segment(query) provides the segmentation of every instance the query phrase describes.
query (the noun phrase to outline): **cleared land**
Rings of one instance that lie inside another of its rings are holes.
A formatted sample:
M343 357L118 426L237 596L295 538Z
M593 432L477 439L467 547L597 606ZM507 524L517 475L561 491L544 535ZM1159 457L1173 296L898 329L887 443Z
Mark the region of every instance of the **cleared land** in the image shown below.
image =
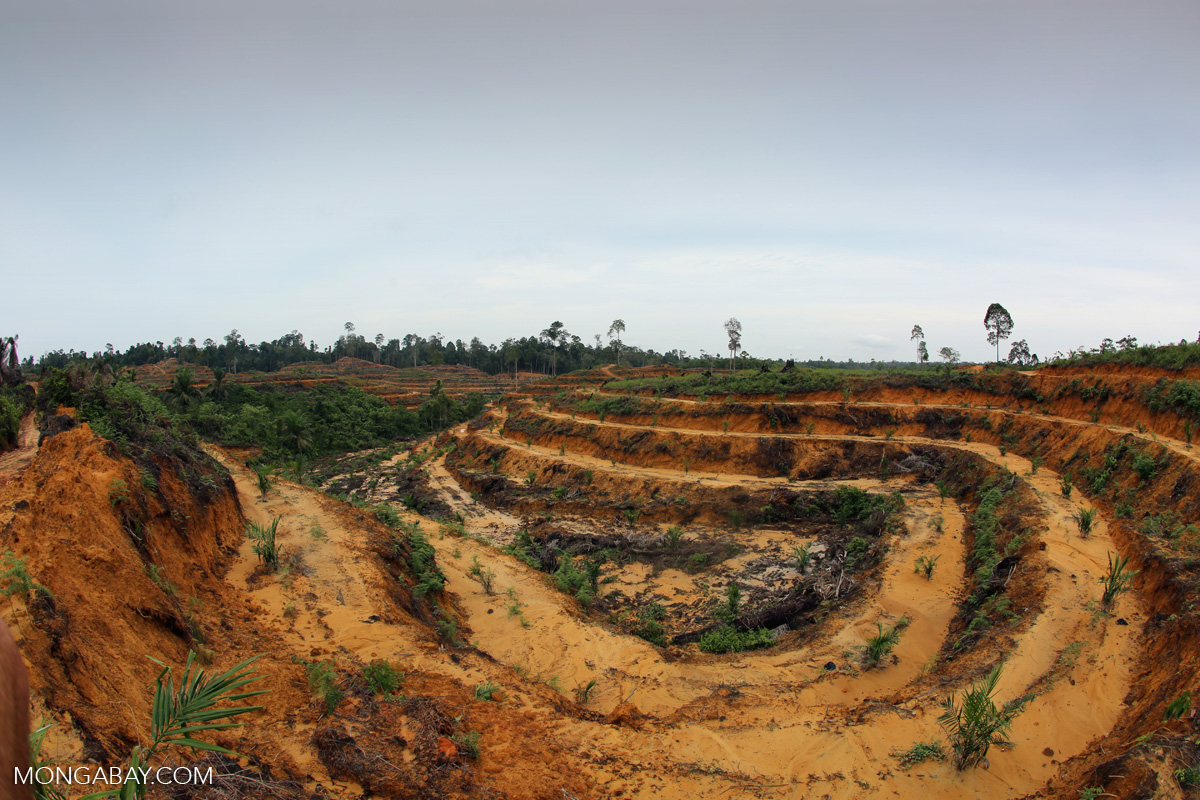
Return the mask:
M857 378L829 387L774 382L771 392L731 393L721 377L607 368L514 392L478 420L390 458L354 458L322 488L352 497L357 507L278 478L263 498L253 472L227 453L159 473L154 485L82 428L50 438L28 466L15 459L0 494L5 543L53 593L53 601L16 601L6 612L32 665L38 704L57 720L51 754L72 761L119 758L147 717L145 652L175 664L200 647L221 667L262 651L268 707L242 731L217 737L274 775L248 792L284 796L737 797L1075 797L1091 786L1119 797L1186 796L1189 770L1199 761L1190 709L1164 722L1167 705L1197 686L1198 623L1192 604L1200 547L1197 460L1186 417L1161 402L1178 376L1131 370L1007 372L950 379ZM901 759L917 743L945 739L941 705L1002 661L998 700L1017 707L1008 747L992 747L986 767L958 772L949 761ZM262 526L277 518L286 570L268 575L242 531L242 516ZM377 658L404 670L403 698L376 696L358 676ZM1101 605L1102 579L1117 554L1141 573L1109 609ZM311 683L312 664L329 663L346 697L332 699ZM900 635L891 651L870 656L868 640L892 628ZM172 475L189 471L213 476L204 497Z

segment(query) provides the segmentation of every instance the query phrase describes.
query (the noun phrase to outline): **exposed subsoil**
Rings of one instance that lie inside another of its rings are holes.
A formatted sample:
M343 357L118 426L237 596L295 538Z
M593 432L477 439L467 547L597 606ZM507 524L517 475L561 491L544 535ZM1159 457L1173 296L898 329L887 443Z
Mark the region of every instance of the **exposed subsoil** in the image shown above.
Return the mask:
M1089 786L1119 797L1190 797L1174 771L1196 764L1194 716L1163 722L1165 706L1197 683L1200 626L1190 604L1197 585L1197 455L1172 419L1136 405L1138 373L1036 374L1041 400L890 387L856 395L714 400L642 397L623 414L588 414L574 406L622 371L609 369L573 383L579 394L508 399L504 408L415 449L336 477L329 486L395 512L389 529L369 507L357 508L283 479L263 499L239 459L213 448L208 494L199 494L164 465L155 488L85 426L50 437L39 451L0 463L0 548L25 559L32 577L52 593L6 603L3 611L30 666L36 708L55 720L49 755L73 762L117 762L144 736L156 658L178 666L193 649L222 669L258 653L266 706L238 730L212 736L243 754L242 766L267 769L273 796L930 798L1075 797ZM1002 661L998 701L1022 703L1005 747L992 747L986 767L957 772L948 760L904 766L896 755L917 743L943 739L942 702ZM774 629L769 646L733 654L702 652L697 641L721 625L716 613L731 583L741 589L742 605L728 623L738 630ZM245 521L265 525L278 516L285 570L267 575L243 533ZM376 658L404 670L403 699L373 696L358 676ZM305 664L332 661L347 695L332 711L309 689ZM1119 553L1142 572L1111 609L1100 608L1101 578ZM433 546L446 586L422 595L412 566L415 531ZM874 667L864 662L864 644L881 626L901 630L897 647ZM857 492L898 503L886 521L842 507ZM598 567L592 590L560 589L564 562ZM1075 390L1119 385L1099 413ZM982 542L988 513L998 520L990 558ZM1082 536L1076 517L1095 509L1091 535ZM474 696L484 682L499 686L492 702ZM478 758L461 742L472 731L480 733ZM930 578L913 569L918 559L935 560Z

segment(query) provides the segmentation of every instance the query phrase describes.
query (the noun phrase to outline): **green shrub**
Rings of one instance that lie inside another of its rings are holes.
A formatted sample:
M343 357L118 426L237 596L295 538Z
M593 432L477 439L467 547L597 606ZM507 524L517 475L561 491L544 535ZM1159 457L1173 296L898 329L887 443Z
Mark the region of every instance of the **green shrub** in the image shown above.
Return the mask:
M769 630L763 628L747 631L738 631L729 625L724 625L703 635L699 641L699 647L701 651L709 653L734 653L769 646L775 642Z
M311 662L306 665L306 670L310 691L322 698L326 714L332 713L344 698L346 694L339 684L336 669L331 660L324 662Z
M403 684L405 677L404 672L393 666L387 660L375 659L363 669L363 676L371 690L377 695L386 695L395 693Z
M907 750L895 755L902 767L907 768L915 766L928 760L941 761L945 760L946 754L943 744L939 741L917 742Z

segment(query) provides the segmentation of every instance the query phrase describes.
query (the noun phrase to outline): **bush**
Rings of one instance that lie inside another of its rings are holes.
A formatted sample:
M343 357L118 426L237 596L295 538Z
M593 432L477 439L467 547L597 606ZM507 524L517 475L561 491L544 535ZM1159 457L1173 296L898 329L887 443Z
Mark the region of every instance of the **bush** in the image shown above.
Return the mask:
M385 660L376 659L363 669L363 676L369 686L376 695L385 695L394 693L403 685L405 674Z
M306 664L306 671L310 690L321 697L325 706L326 714L332 713L344 698L345 693L338 683L336 668L332 662L314 662Z

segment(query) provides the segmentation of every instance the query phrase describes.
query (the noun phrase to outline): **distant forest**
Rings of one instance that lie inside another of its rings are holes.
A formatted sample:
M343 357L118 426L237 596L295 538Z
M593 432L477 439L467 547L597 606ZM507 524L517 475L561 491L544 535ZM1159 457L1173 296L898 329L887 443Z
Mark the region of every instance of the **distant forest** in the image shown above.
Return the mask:
M182 363L224 368L232 372L251 371L273 372L293 363L332 363L345 356L400 368L435 365L459 365L473 367L491 375L515 371L559 374L613 363L630 366L720 367L728 363L728 353L700 351L698 355L675 349L663 353L626 344L617 335L606 338L596 334L590 342L570 333L557 321L537 335L507 339L499 344L486 344L478 338L450 340L438 333L428 337L412 334L387 340L382 333L371 338L358 334L351 322L333 345L324 347L295 330L275 340L249 343L234 329L220 341L175 338L173 342L144 342L120 351L109 345L102 351L55 350L36 359L27 356L23 366L36 372L52 367L62 368L72 361L93 360L111 364L114 368L145 365L174 357ZM797 366L855 369L914 366L914 362L877 362L833 361L822 359L797 362ZM748 368L780 363L777 359L756 359L743 350L738 356L737 367Z

